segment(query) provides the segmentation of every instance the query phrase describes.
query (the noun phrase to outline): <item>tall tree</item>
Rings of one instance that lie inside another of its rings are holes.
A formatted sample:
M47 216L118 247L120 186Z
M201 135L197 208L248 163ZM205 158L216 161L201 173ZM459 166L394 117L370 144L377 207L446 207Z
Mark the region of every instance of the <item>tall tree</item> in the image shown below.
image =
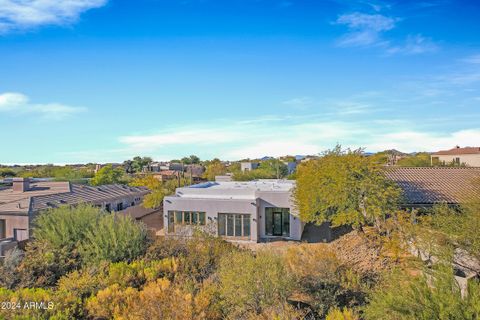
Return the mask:
M214 181L216 176L220 175L224 175L227 171L226 166L218 159L213 159L207 166L204 175L205 178L210 181Z
M297 170L297 185L294 192L296 204L300 212L300 216L303 221L319 224L329 220L335 225L342 225L346 224L360 227L366 224L373 223L378 227L387 214L395 211L401 193L399 188L385 177L381 167L370 158L363 155L361 150L349 150L343 151L339 145L335 149L328 151L320 158L316 160L311 160L301 165Z
M125 182L124 171L120 168L115 168L114 169L112 165L106 165L106 166L100 169L91 180L91 184L96 186L99 185L121 183Z

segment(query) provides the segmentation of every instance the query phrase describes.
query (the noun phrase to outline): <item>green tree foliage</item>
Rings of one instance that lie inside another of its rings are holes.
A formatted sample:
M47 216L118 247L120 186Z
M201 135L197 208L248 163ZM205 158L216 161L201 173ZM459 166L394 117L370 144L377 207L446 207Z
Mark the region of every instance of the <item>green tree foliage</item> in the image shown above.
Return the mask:
M148 157L145 157L135 156L131 162L131 167L134 173L137 173L142 172L143 168L146 166L147 166L153 162L152 158Z
M40 178L53 178L57 181L76 181L93 177L93 170L87 167L83 168L76 168L72 166L62 166L46 165L44 166L38 166L32 169L24 169L18 172L17 176L23 177Z
M274 177L275 178L284 178L288 173L288 169L287 165L283 162L277 159L270 159L261 162L258 169L269 173L269 175Z
M121 168L115 168L111 165L106 165L99 170L92 179L90 183L95 186L108 184L125 183L126 179L124 170Z
M270 159L261 162L258 168L250 171L243 172L239 169L233 173L233 179L237 181L248 181L258 179L268 179L285 178L288 173L288 168L286 164L281 161L277 159Z
M153 175L149 175L134 179L129 185L138 187L142 186L148 188L151 192L144 197L142 205L146 208L158 208L162 206L164 197L168 192L165 185L158 179L157 179Z
M9 168L0 168L0 177L4 177L2 178L9 177L14 177L16 176L16 172L13 170Z
M147 241L147 234L144 226L136 223L128 216L122 216L114 214L105 214L98 220L98 224L93 228L86 230L85 237L81 243L80 248L82 259L85 263L97 263L104 261L116 262L125 260L130 261L145 253Z
M301 219L306 222L312 222L319 224L329 220L335 225L350 224L357 227L367 224L374 223L378 227L388 214L394 211L400 196L400 189L385 177L381 167L370 158L364 156L360 150L352 151L342 151L339 145L337 148L327 152L320 159L309 161L299 166L296 177L297 183L294 193L296 204L299 209Z
M200 162L200 158L198 156L194 155L190 155L189 157L183 157L180 161L181 163L186 164L199 164Z
M440 265L430 270L426 269L418 276L412 276L405 272L394 272L387 275L382 284L370 295L370 303L366 306L364 315L366 319L400 319L423 320L438 319L442 320L463 319L480 319L480 282L471 280L466 297L462 297L460 288L454 277L451 267Z
M421 152L411 156L410 156L400 159L397 163L398 166L405 167L427 167L431 166L431 161L430 154L425 152Z
M252 253L246 252L239 252L224 257L221 262L218 274L219 280L219 291L224 305L224 309L231 318L237 318L245 314L260 315L270 308L277 306L284 306L292 291L294 285L292 277L287 271L282 259L277 255L265 252L259 252L255 257Z
M429 211L427 215L421 217L420 221L422 225L440 233L443 237L444 244L447 243L453 247L460 247L476 257L480 259L480 228L480 203L467 203L460 207L454 208L448 206L444 204L436 205Z
M209 162L206 168L204 175L205 179L209 180L210 181L214 181L216 176L223 175L227 173L227 169L223 163L218 159L213 159L213 160Z

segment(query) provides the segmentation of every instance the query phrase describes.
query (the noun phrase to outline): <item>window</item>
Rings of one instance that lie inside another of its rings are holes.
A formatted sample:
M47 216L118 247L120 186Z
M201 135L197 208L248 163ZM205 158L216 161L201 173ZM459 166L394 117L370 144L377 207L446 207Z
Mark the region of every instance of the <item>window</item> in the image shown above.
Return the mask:
M206 216L205 212L189 211L169 211L169 216L173 216L174 218L174 224L195 225L204 225L206 224L206 220L205 218Z
M460 165L460 159L461 158L457 157L455 159L455 164Z
M242 214L218 213L218 235L221 236L241 238L250 238L250 214Z
M117 206L117 211L119 211L123 210L123 203L118 203Z
M1 221L0 219L0 239L6 238L6 220L2 219Z
M135 206L135 202L131 202L131 206Z
M111 204L106 204L105 206L105 210L109 212L111 212Z

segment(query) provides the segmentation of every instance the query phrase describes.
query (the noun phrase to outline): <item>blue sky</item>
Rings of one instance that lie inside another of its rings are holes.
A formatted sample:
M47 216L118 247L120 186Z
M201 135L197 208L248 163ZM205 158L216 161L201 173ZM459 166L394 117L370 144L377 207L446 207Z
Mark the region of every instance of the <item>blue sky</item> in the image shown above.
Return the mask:
M234 159L291 154L316 154L339 143L346 147L363 147L370 152L393 148L405 151L434 151L460 145L480 145L480 5L474 1L432 0L423 1L265 0L140 0L134 1L104 0L0 0L0 124L3 133L0 163L63 163L120 161L138 155L148 155L160 161L196 153L202 158Z

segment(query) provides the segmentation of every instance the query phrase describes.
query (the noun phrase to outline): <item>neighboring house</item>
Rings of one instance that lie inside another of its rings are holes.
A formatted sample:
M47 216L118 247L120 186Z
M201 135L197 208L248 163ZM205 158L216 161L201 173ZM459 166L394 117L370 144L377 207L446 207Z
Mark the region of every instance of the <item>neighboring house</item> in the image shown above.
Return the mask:
M480 195L480 168L460 167L388 167L386 170L387 177L398 184L403 191L403 206L408 207L429 207L435 204L444 203L454 205L472 200Z
M300 240L304 225L300 220L292 202L292 191L296 182L289 180L272 180L266 179L262 180L243 182L224 182L220 181L204 183L181 188L177 188L174 196L168 196L164 198L164 219L165 231L167 235L190 236L196 227L215 235L223 237L229 240L240 240L257 242L262 240L275 239L283 239Z
M259 167L259 163L253 162L242 162L240 163L241 167L241 172L245 172L254 170L258 168Z
M128 216L129 216L137 221L143 222L148 230L152 231L155 234L163 230L163 212L162 208L151 209L136 205L136 206L129 207L122 211L118 212L118 214L122 214Z
M31 234L32 222L38 213L45 209L54 208L64 205L74 205L82 203L88 203L103 208L108 211L114 211L118 212L130 207L138 206L142 201L143 197L149 192L146 188L140 187L131 187L123 185L104 185L95 187L83 185L72 184L68 182L55 182L51 181L43 182L37 182L31 181L27 178L14 178L11 187L5 187L0 190L0 239L7 238L18 241L27 240Z
M167 181L177 179L180 177L180 172L172 170L163 170L159 172L153 174L154 177L160 181L164 182Z
M159 172L167 170L170 170L170 164L165 162L153 162L143 168L144 170L142 171L147 172Z
M464 165L472 167L480 167L480 147L460 147L458 146L452 149L436 152L431 155L431 161L432 165L439 164L446 165L450 164L459 165Z

